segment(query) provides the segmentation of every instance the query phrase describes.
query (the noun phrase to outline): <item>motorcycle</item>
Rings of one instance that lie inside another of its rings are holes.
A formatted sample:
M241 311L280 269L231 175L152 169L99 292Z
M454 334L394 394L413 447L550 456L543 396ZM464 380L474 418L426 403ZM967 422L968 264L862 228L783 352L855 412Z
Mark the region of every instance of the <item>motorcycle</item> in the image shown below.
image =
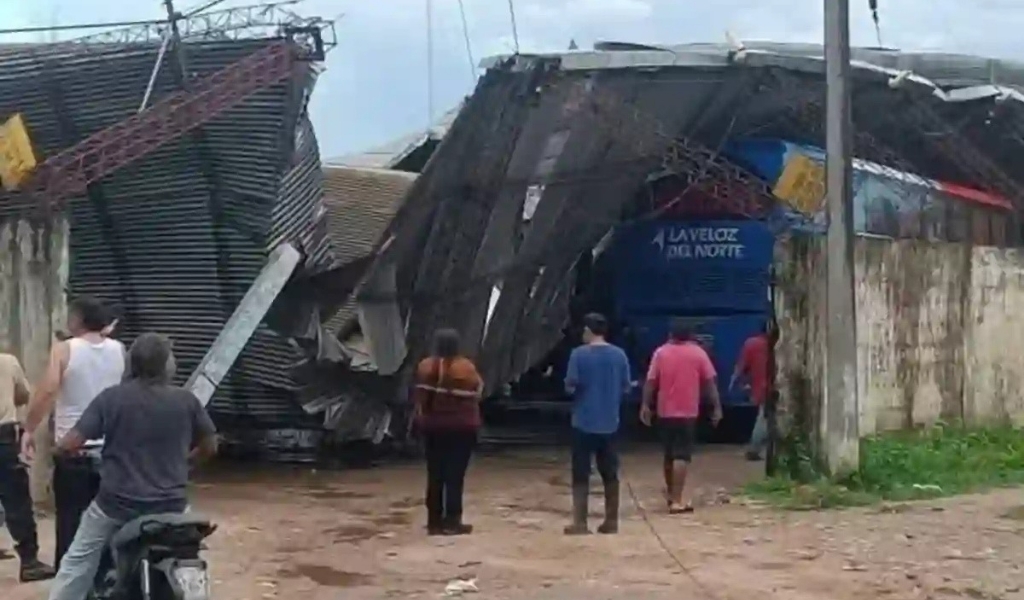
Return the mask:
M109 547L114 557L113 566L96 586L91 596L97 600L210 600L210 579L206 561L199 556L204 547L203 541L216 530L216 525L199 515L187 513L183 514L160 514L143 516L127 523L112 537Z

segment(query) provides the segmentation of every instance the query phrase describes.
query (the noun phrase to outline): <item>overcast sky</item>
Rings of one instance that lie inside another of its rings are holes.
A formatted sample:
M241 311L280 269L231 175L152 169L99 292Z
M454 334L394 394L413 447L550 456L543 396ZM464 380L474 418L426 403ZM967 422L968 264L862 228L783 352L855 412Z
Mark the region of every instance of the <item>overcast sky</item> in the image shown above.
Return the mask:
M337 28L339 44L328 56L327 69L317 86L312 111L324 158L362 150L423 127L428 123L426 0L305 0L294 9L303 15L330 18L345 13ZM584 49L598 39L652 43L722 42L728 30L738 39L821 43L823 0L515 0L520 47L524 51L555 51L567 48L572 38ZM909 50L939 50L1024 59L1020 32L1024 30L1024 0L879 0L884 45ZM160 0L0 0L0 28L159 18L163 13ZM433 0L434 76L433 110L438 115L471 91L475 74L470 69L457 0ZM511 51L514 47L507 0L463 0L474 58ZM867 0L851 0L854 44L877 46L874 28L868 15ZM179 10L206 3L202 0L177 0ZM252 5L260 0L230 0L221 6ZM44 40L42 33L18 41ZM0 41L16 41L9 35Z

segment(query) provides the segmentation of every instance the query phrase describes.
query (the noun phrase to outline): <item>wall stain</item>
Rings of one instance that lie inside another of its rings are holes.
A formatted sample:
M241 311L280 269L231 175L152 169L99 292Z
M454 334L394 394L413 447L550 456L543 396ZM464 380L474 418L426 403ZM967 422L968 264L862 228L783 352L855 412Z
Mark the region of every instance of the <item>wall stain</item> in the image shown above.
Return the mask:
M890 314L895 316L894 324L897 372L896 377L902 396L903 427L908 430L915 426L914 408L921 374L920 348L921 334L921 313L929 285L930 268L925 258L927 249L924 242L903 241L894 243L878 243L866 245L875 251L864 255L868 263L882 262L884 270L890 275L887 283L893 293L888 294Z
M1024 423L1024 404L1019 394L1024 378L1018 355L1024 348L1024 317L1018 317L1017 298L1024 294L1024 255L1012 249L976 248L967 245L858 238L856 242L856 289L861 330L858 334L858 362L862 420L865 435L886 429L916 427L940 420L982 425L992 423ZM789 412L795 427L804 431L811 443L820 445L821 407L824 388L823 365L825 304L824 241L795 235L777 243L775 259L780 337L777 358L781 408ZM896 419L886 417L892 409L897 411ZM800 380L808 384L800 391Z
M968 310L973 273L972 246L965 244L950 246L955 252L955 260L948 266L952 271L947 279L945 291L947 295L945 320L946 328L946 337L939 346L939 369L936 375L941 399L940 418L947 422L962 422L966 420L965 407L966 402L965 385L965 347L968 342L966 331L969 326L970 315Z

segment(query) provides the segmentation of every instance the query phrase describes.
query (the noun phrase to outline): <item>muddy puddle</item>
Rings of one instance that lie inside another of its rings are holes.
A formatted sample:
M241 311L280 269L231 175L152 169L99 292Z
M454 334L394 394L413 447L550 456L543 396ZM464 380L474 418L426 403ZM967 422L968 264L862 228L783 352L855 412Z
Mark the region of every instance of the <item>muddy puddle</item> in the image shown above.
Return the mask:
M278 571L278 576L287 579L307 578L320 586L340 588L350 588L370 585L373 581L373 577L363 573L345 571L322 565L308 564L298 564Z

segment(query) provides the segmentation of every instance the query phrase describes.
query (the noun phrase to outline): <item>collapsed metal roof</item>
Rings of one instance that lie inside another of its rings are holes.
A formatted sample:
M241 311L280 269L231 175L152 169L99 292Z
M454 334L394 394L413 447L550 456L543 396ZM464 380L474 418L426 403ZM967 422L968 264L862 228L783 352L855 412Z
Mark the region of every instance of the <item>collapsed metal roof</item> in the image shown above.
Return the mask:
M287 240L304 253L306 272L327 269L333 262L322 201L323 178L316 139L305 108L315 81L317 65L298 61L290 79L255 92L196 131L172 142L89 187L87 194L72 198L65 209L70 221L70 294L89 294L111 301L121 312L120 334L130 340L143 331L155 330L171 336L178 361L178 377L184 380L199 362L276 246ZM22 113L37 151L44 159L139 112L160 48L158 41L136 43L70 43L9 48L0 55L0 116ZM295 400L296 385L286 367L304 357L292 344L265 324L260 326L209 406L225 428L319 425ZM283 39L273 36L259 39L191 41L183 45L190 77L202 78ZM154 80L153 101L181 89L180 73L165 64ZM27 214L26 197L0 192L0 218Z
M712 186L758 203L775 201L765 183L720 156L718 150L731 137L759 135L824 146L824 62L821 46L752 43L743 45L693 44L669 47L604 46L607 50L501 57L485 60L486 72L378 244L379 253L359 293L365 335L383 375L395 375L396 395L402 392L409 366L425 354L432 330L445 325L461 331L468 352L478 359L489 390L518 377L556 344L566 324L576 262L626 216L636 212L636 200L652 176L673 174L692 186ZM1023 64L970 57L903 53L891 50L858 49L853 52L853 116L856 126L855 155L893 168L994 191L1022 206L1024 175L1021 137ZM491 317L487 306L497 296Z

